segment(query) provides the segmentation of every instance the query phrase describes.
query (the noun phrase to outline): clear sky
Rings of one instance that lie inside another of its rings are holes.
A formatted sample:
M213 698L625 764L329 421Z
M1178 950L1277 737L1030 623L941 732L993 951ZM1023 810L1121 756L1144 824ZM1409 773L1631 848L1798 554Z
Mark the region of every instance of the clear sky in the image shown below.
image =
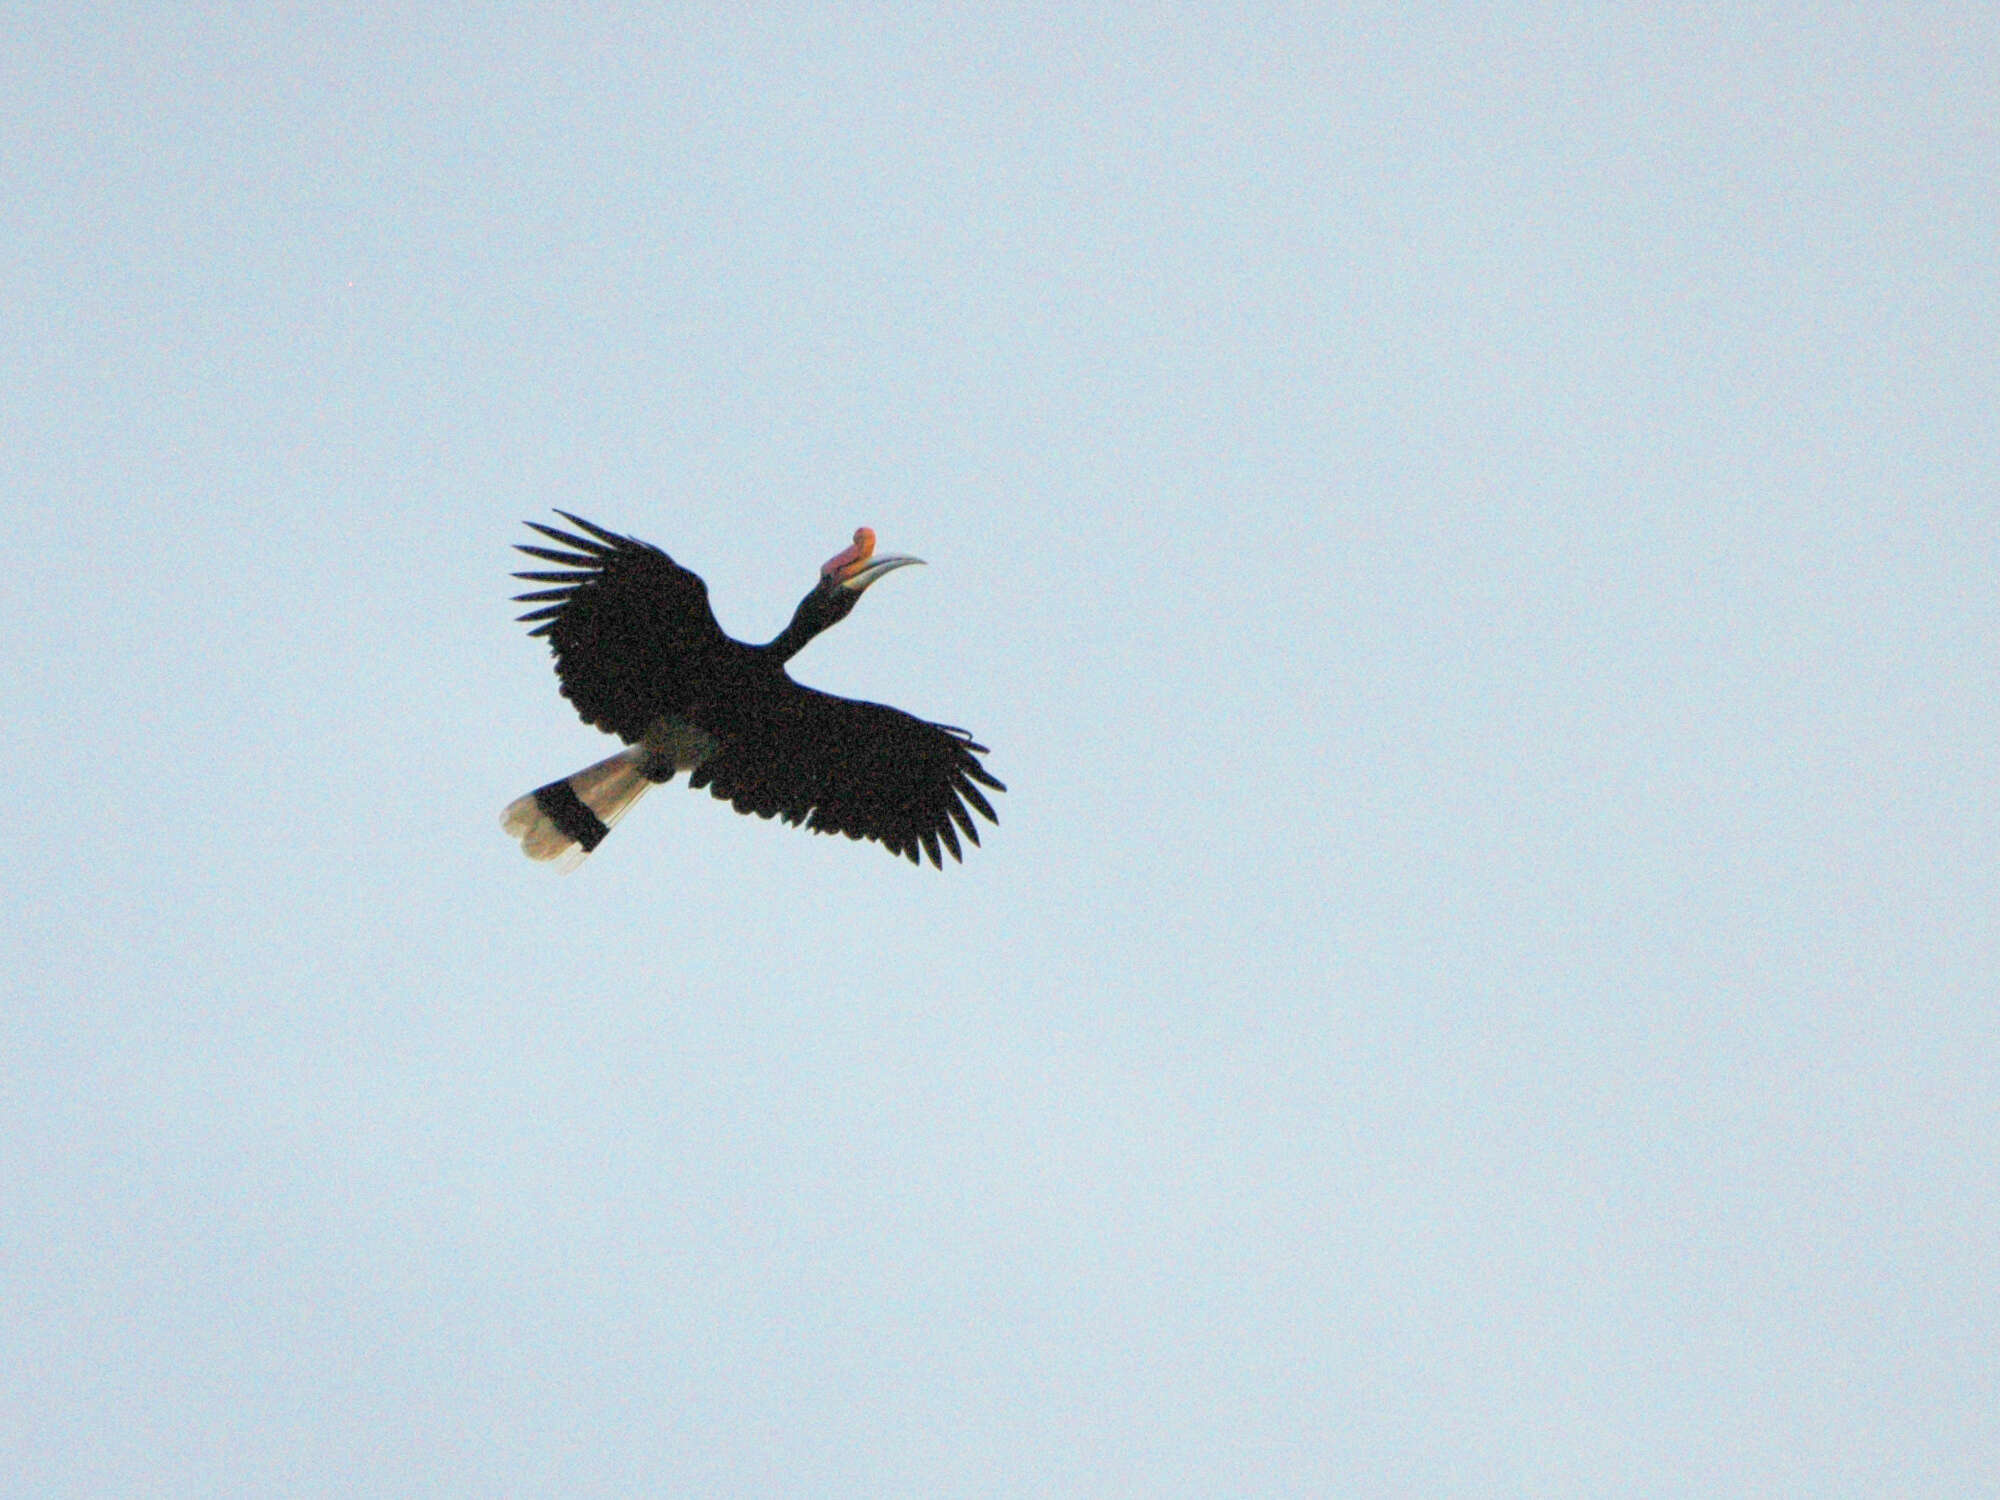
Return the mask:
M9 7L0 69L0 487L8 510L3 761L12 807L0 952L0 1469L33 1495L1962 1496L2000 1473L2000 13L1989 5L1526 6L1408 7ZM705 576L726 629L767 639L859 523L931 566L896 573L794 664L802 679L974 729L1009 788L984 847L941 873L733 812L678 785L650 796L576 875L529 864L497 827L506 801L613 748L574 718L508 599L521 521L560 506L656 543Z

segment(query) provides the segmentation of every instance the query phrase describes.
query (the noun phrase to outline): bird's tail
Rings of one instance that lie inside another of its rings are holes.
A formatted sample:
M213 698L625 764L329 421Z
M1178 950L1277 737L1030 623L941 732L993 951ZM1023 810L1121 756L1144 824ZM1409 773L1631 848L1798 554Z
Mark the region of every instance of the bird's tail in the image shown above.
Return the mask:
M557 861L564 872L575 868L604 838L621 817L656 782L644 771L650 755L645 746L635 746L519 798L507 806L502 819L503 830L520 841L525 854L536 861Z

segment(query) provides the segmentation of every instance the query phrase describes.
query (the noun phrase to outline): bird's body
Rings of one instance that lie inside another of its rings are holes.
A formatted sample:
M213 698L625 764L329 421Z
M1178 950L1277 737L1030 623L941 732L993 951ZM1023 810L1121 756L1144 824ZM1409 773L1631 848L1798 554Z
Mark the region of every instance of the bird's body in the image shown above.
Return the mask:
M881 843L893 853L941 865L941 851L960 858L959 834L979 842L969 808L997 822L977 784L1004 791L976 757L987 752L964 731L922 720L896 709L819 692L793 681L786 664L810 639L845 617L876 578L917 558L873 557L874 534L861 527L852 546L828 561L783 633L763 646L726 636L712 615L704 582L658 549L559 511L582 535L527 523L566 550L520 544L519 550L565 569L514 575L546 587L516 597L539 606L522 617L551 642L562 691L585 721L622 739L632 748L521 798L508 807L502 824L535 859L581 860L644 791L681 773L740 811Z

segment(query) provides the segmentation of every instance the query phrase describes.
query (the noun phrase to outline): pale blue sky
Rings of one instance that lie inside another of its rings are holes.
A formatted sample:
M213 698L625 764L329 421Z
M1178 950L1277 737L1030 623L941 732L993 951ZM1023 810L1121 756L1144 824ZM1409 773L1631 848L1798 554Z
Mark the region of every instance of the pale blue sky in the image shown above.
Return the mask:
M1223 10L628 8L10 7L0 59L0 475L10 512L4 756L15 807L0 1018L0 1466L24 1495L1968 1495L2000 1473L2000 766L2000 23L1991 7L1382 7ZM767 639L858 523L931 565L892 576L795 664L801 678L974 729L1010 788L985 847L941 874L660 791L573 877L527 863L496 826L510 797L601 754L507 602L519 522L558 506L654 541L706 577L725 628Z

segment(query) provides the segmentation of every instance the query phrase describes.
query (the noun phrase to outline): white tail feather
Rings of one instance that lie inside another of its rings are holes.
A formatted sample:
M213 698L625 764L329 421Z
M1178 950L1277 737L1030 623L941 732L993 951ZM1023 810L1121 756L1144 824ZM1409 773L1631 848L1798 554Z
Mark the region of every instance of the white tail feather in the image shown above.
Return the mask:
M608 831L654 783L642 770L649 753L644 746L632 747L510 803L503 813L502 828L521 843L525 855L536 861L559 861L558 868L566 872L578 866L590 850L562 828L541 804L542 792L565 786Z

